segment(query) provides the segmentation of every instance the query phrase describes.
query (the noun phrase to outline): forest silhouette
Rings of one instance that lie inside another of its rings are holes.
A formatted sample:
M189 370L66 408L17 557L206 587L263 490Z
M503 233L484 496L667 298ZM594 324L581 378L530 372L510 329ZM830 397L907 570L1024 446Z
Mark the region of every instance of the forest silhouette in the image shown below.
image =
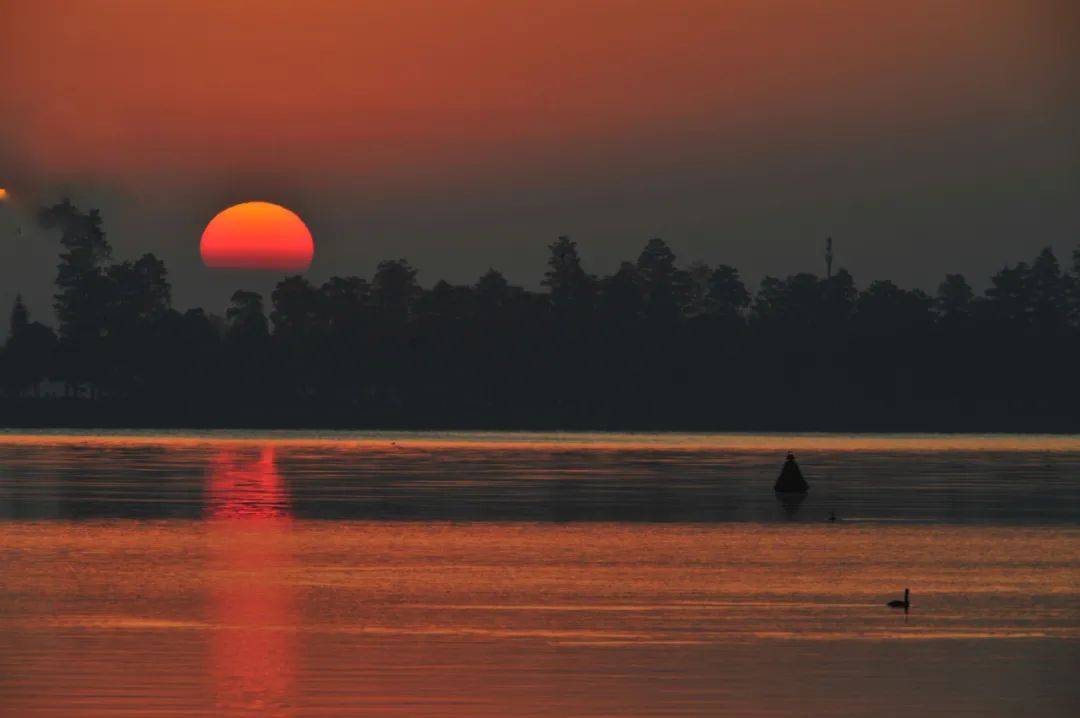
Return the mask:
M1077 360L1080 356L1080 247L1064 271L1050 249L995 274L981 297L961 274L946 274L934 296L877 280L860 290L848 271L764 278L752 294L734 267L696 262L682 268L663 239L649 239L638 257L608 276L596 277L583 269L575 241L563 236L553 242L539 293L512 285L493 268L471 285L418 285L417 270L402 258L380 262L372 278L334 277L317 287L302 276L283 277L269 296L237 290L222 317L200 309L174 310L165 264L153 255L114 263L100 213L64 201L39 211L40 224L57 232L61 246L55 293L56 330L33 320L17 298L0 360L0 422L9 426L228 426L438 428L890 430L1075 430L1079 425Z

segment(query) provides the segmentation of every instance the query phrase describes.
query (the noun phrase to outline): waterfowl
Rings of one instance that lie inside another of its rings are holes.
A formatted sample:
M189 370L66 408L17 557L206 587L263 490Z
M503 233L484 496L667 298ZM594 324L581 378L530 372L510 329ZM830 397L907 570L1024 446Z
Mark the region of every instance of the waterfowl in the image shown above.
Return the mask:
M889 601L886 605L892 608L899 608L908 609L910 605L909 594L909 589L905 588L903 600L895 600Z

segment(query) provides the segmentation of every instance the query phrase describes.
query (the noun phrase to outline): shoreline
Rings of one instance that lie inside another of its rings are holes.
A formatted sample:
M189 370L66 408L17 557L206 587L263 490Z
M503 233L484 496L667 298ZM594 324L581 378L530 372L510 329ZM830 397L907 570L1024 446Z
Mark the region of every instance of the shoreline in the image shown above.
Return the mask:
M0 428L0 445L211 445L256 446L260 445L337 447L344 449L407 450L491 448L506 450L576 451L611 451L760 452L807 451L974 452L1080 452L1080 434L877 432L666 432L430 430L390 430L263 429L259 428L229 429L83 428L71 427L35 428Z

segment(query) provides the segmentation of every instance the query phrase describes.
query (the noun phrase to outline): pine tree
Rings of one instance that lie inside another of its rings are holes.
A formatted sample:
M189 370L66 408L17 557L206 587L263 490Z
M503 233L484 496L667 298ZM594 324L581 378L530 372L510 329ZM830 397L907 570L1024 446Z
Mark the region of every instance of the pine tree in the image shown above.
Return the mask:
M555 314L561 318L584 318L592 312L595 295L595 278L584 271L577 249L577 245L566 236L560 236L549 248L548 268L541 283L550 290L550 304Z

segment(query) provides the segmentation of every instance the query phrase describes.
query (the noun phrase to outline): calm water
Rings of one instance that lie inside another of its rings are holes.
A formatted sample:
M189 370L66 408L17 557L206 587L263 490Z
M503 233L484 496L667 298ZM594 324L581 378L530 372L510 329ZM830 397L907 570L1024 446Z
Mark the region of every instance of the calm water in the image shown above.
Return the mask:
M927 716L1075 716L1080 693L1080 437L430 434L217 434L0 435L0 716ZM779 503L770 490L785 452L795 450L813 488L804 502ZM907 585L914 594L910 613L883 607Z

